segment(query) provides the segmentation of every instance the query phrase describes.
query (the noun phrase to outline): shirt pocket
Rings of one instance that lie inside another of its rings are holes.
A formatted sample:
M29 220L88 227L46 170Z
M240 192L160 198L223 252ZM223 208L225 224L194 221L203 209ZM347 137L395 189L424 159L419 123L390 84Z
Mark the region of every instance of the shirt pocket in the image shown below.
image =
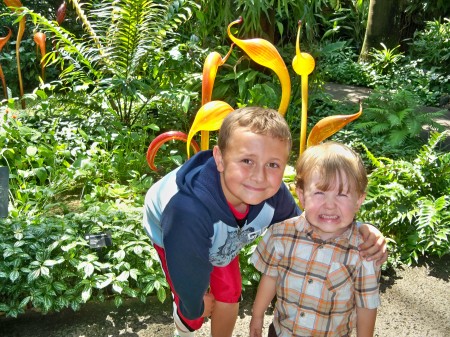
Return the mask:
M354 274L356 270L356 265L345 265L341 263L336 262L332 262L328 271L328 273L325 281L325 285L330 292L346 291L347 289L348 292L352 291L353 285Z

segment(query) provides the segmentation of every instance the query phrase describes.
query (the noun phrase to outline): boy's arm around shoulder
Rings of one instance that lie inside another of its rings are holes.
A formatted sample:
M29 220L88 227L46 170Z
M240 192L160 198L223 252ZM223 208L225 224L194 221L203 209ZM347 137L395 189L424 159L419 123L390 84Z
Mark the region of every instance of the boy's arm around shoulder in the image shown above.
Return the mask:
M385 238L381 232L371 224L361 223L363 224L358 223L359 232L362 237L364 242L361 244L359 246L360 255L368 261L376 261L378 266L382 265L383 263L387 261L388 254L387 247L387 243Z

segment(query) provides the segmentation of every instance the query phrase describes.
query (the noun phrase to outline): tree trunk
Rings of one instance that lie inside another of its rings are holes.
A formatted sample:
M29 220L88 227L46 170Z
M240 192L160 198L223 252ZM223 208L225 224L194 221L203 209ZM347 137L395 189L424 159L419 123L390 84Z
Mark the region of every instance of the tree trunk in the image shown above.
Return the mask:
M370 0L367 24L364 41L361 52L360 51L359 61L367 61L369 58L369 53L373 48L380 49L381 47L380 43L384 43L389 50L395 47L399 44L400 29L399 28L400 9L398 0Z

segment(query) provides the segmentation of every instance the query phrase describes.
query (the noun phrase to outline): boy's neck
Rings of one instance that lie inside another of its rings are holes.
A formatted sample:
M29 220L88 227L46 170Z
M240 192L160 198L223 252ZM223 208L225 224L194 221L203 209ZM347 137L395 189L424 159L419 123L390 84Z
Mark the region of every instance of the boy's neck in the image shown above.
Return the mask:
M248 214L249 210L249 205L246 205L246 209L242 212L236 209L231 203L227 202L229 207L233 214L236 219L241 220L246 218Z
M315 234L319 236L321 240L326 241L332 240L337 238L343 235L346 231L350 229L353 224L353 222L346 227L339 230L335 232L323 232L315 226L313 225L308 221L308 222L312 229Z

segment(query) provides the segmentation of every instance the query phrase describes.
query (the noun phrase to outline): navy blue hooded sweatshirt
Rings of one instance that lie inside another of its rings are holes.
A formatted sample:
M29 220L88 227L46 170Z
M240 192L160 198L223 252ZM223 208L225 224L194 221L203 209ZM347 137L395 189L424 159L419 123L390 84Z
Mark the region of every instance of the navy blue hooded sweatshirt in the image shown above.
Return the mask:
M220 177L211 151L202 151L195 155L183 165L168 174L150 188L146 195L143 222L144 228L154 244L164 248L169 274L176 292L180 298L179 309L184 316L190 319L200 318L203 313L203 297L209 286L210 274L214 266L226 266L236 257L244 246L252 242L264 232L266 228L272 224L300 214L301 212L284 183L280 183L280 188L274 196L257 205L251 205L245 223L240 227L230 209L221 188Z

